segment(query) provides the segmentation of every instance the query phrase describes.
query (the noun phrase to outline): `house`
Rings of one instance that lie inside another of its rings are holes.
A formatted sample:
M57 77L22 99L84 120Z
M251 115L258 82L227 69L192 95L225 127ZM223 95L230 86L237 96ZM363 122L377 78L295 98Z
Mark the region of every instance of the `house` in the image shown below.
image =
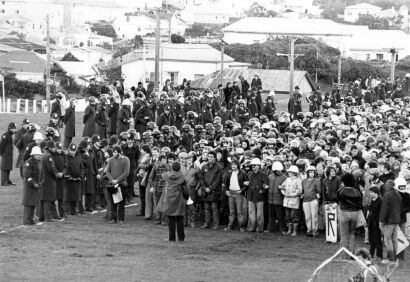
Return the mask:
M66 28L61 32L54 32L51 36L55 41L57 46L62 47L69 49L76 47L91 46L89 47L96 46L102 46L105 44L113 45L113 38L95 34L88 29L83 27L70 26Z
M40 54L45 54L46 52L46 42L41 43L37 42L36 43L32 42L16 37L10 36L6 36L8 37L4 37L0 38L0 44L6 45L12 47L28 51L33 51Z
M66 73L66 75L72 77L78 85L81 85L88 86L90 79L94 79L98 76L100 75L95 65L91 64L87 62L62 61L61 61L56 62L56 64L60 66Z
M263 88L261 92L269 92L273 89L278 94L288 94L290 87L290 74L289 70L276 70L256 69L247 69L225 69L224 72L223 86L228 82L239 81L238 76L241 75L250 83L256 74L261 78ZM221 74L219 70L204 77L191 82L191 87L197 89L209 88L214 89L221 83ZM294 85L300 86L301 93L305 94L310 93L316 89L314 84L308 75L306 71L294 71Z
M359 19L360 15L364 15L368 14L370 15L377 16L382 10L382 8L380 7L365 3L362 3L358 4L345 7L344 14L344 21L353 23L355 22Z
M210 73L217 71L221 66L221 52L206 44L162 44L160 50L160 64L159 66L160 80L161 85L168 78L175 85L181 84L183 79L193 80L201 78ZM125 81L125 86L130 87L136 85L140 81L145 81L154 80L155 64L155 50L150 50L146 53L140 52L134 52L126 55L121 58L121 68ZM231 57L224 55L224 65L226 68L235 67L243 67L244 65L237 66Z
M22 51L11 51L0 56L0 71L4 73L10 73L15 74L17 79L35 82L43 81L46 65L46 61L41 58L34 52L20 50Z
M359 60L366 60L391 61L391 49L396 49L398 52L397 59L401 59L410 55L410 35L400 30L366 30L368 31L359 32L353 35L347 47L346 56Z
M304 19L282 18L268 18L246 17L222 29L224 36L224 41L230 44L239 43L246 44L261 43L267 41L270 37L296 35L299 36L308 36L325 41L341 41L343 37L350 37L352 34L341 25L330 20L322 19Z
M74 48L70 50L70 53L79 60L83 62L89 63L95 65L99 64L103 61L104 65L111 59L113 54L114 54L114 51L105 49L100 47L83 47L81 48Z
M116 19L113 23L113 27L117 34L117 38L128 39L133 39L136 35L145 36L145 35L155 33L156 27L156 16L151 13L136 13L134 14L127 14L120 17ZM188 26L180 17L175 14L168 13L170 14L162 14L160 21L160 35L169 35L170 29L172 34L177 34L184 35Z

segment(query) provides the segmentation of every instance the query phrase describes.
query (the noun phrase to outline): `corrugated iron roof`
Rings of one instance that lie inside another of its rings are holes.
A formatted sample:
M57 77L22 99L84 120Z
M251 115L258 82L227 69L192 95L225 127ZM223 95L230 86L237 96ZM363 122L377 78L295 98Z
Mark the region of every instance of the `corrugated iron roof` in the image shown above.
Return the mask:
M324 19L304 19L282 18L246 17L222 29L223 32L251 33L262 34L300 35L311 36L315 35L318 36L346 36L351 35L349 31L345 29L340 25L330 20Z
M43 73L46 66L46 61L39 57L36 53L27 51L12 51L2 55L0 55L0 69L6 70L7 72L14 73L22 72L29 73Z
M290 74L288 70L276 70L254 69L224 69L224 77L223 84L225 88L227 82L239 81L238 76L241 75L250 83L256 73L260 77L263 83L263 90L266 91L275 90L273 91L287 93L289 92L290 82L289 78ZM217 71L209 75L207 75L200 79L191 82L191 87L200 89L209 88L213 89L217 87L220 83L220 71ZM294 85L300 85L303 80L307 80L311 86L313 91L314 86L308 76L306 71L294 71Z

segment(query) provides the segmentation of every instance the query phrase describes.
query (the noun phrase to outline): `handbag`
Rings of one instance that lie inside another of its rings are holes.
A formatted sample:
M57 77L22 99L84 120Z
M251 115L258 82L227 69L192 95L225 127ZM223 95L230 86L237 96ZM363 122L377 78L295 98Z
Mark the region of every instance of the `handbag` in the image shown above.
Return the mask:
M365 218L362 210L359 210L358 212L357 219L356 228L358 228L366 225L366 220Z

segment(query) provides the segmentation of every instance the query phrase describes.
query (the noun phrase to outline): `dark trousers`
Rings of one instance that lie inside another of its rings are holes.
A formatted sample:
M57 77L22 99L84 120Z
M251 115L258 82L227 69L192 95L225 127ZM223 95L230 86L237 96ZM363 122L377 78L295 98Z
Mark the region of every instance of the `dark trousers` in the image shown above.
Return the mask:
M85 210L82 198L82 196L80 201L77 201L77 207L78 213L84 213Z
M106 208L107 212L106 217L107 220L112 220L114 219L112 215L113 206L113 202L112 195L108 192L108 188L104 187L103 190L106 204Z
M10 170L1 170L1 182L2 186L4 184L9 184L11 182L9 178L10 174Z
M126 198L124 198L128 201L132 199L135 196L134 189L135 180L136 170L135 168L130 168L129 174L127 178L127 184L128 184L126 192Z
M85 196L85 207L86 211L91 211L93 210L95 206L95 202L96 198L95 193L86 193Z
M42 221L47 221L51 220L51 201L40 201L39 212L39 220Z
M115 220L120 221L124 221L125 217L125 201L124 196L123 196L123 200L118 203L112 205L112 218ZM125 187L121 186L120 187L122 195L124 195L126 190ZM112 200L112 195L111 198Z
M269 204L269 222L268 229L273 232L274 228L275 221L277 218L278 222L279 231L284 231L286 230L285 219L285 214L284 207L280 205L277 205Z
M375 252L377 257L382 259L383 257L383 246L382 242L381 231L379 227L377 226L369 226L369 231L368 229L369 234L369 238L370 248L369 250L372 257L374 257L375 254Z
M140 206L140 214L145 215L145 209L146 205L145 201L146 187L141 185L139 185L139 190Z
M72 141L73 137L65 137L64 140L64 144L63 146L65 146L62 148L67 149Z
M34 224L34 216L35 206L24 206L23 224L26 225L30 225Z
M65 202L65 213L67 214L74 215L76 214L76 210L77 202L75 201L68 201L70 202Z
M169 241L176 241L176 232L178 236L178 241L184 241L185 237L184 230L184 216L168 216L169 236Z

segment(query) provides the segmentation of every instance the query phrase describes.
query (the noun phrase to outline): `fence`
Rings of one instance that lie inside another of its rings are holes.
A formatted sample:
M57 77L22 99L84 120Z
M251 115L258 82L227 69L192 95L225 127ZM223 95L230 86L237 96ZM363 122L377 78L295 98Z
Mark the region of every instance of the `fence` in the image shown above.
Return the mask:
M48 106L46 100L40 100L18 99L9 99L11 98L6 99L6 106L4 111L3 101L0 97L0 113L22 113L29 114L34 113L32 114L41 113L48 113L51 108L52 103L56 100L51 100ZM78 99L77 104L75 110L77 112L84 112L84 111L88 104L88 101L85 99ZM63 101L62 104L65 109L69 106L69 101Z

